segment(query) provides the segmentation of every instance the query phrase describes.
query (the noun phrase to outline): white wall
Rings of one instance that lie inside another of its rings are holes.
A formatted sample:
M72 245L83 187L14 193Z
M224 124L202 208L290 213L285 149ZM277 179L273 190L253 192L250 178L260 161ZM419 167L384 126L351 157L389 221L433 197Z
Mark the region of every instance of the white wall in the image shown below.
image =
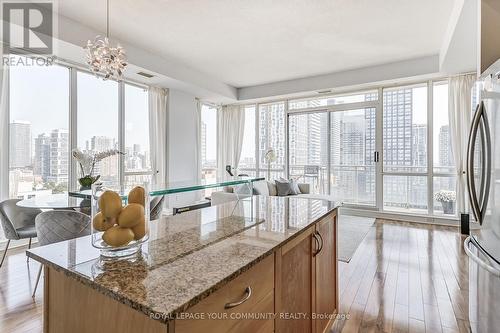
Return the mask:
M198 178L196 167L196 152L194 148L197 146L196 125L196 101L195 96L176 90L170 89L168 100L169 106L168 153L169 157L168 162L168 177L169 181L177 181L192 180Z
M196 131L196 96L177 90L169 89L168 105L169 109L168 130L168 178L169 182L184 181L190 181L198 178L198 171L196 167L196 152L195 147L198 145ZM167 207L178 207L190 204L199 199L199 193L195 192L188 192L168 196Z

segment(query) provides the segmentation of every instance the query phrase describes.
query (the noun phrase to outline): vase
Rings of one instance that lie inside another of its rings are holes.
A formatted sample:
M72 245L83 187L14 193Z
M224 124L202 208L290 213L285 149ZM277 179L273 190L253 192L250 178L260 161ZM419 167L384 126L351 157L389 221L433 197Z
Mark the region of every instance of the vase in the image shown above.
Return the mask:
M453 201L441 201L441 204L443 209L443 213L446 214L453 215L455 210L455 202Z
M100 250L102 257L113 258L125 258L136 254L141 249L141 245L148 240L149 236L150 205L149 194L149 183L143 183L141 184L128 185L112 184L92 184L91 207L92 224L91 231L91 238L92 246Z
M100 177L100 175L98 175L94 177L90 175L87 175L78 179L79 184L81 185L80 190L90 190L93 183L94 184Z

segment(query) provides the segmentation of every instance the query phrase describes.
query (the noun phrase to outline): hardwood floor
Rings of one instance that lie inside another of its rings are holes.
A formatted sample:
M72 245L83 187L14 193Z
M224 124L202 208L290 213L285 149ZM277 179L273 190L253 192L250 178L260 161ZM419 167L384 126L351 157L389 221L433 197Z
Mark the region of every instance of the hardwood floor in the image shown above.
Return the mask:
M444 332L469 332L468 311L468 260L462 248L463 239L456 228L382 220L377 220L349 263L339 262L340 314L348 314L349 319L337 321L330 332ZM0 269L0 332L42 332L42 300L43 288L39 288L34 301L31 296L39 264L32 260L27 264L23 249L16 249L8 254L6 261ZM43 277L39 283L43 284Z
M43 277L41 277L40 282L35 299L31 297L40 264L32 259L27 262L25 253L26 247L21 247L15 249L9 250L5 261L0 269L0 332L42 332L42 321Z
M469 332L468 311L468 259L463 249L463 238L455 227L447 227L382 220L377 220L349 263L339 262L340 313L350 315L348 320L337 320L331 332L452 332Z

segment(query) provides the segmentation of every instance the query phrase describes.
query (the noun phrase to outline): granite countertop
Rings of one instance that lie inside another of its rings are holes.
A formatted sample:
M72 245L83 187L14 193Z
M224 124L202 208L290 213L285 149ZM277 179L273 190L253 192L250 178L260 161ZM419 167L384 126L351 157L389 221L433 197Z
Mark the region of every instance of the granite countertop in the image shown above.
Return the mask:
M338 207L337 203L328 201L293 197L274 197L254 196L253 198L189 212L174 216L163 217L159 220L150 222L150 238L142 247L140 255L128 260L101 260L99 250L92 247L89 236L32 249L26 252L28 256L85 284L100 292L165 323L209 295L269 255L279 246L293 238L307 227Z

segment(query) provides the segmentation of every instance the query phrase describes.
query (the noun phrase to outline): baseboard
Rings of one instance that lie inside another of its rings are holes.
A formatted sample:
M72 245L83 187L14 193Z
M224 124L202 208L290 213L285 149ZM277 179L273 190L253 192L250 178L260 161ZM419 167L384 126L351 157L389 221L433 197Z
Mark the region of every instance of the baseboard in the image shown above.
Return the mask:
M341 214L364 217L368 217L384 219L404 221L407 222L425 223L429 224L449 226L454 226L458 227L460 224L459 217L450 218L438 217L426 216L422 216L411 214L383 212L365 209L349 208L345 207L341 207L339 213Z

